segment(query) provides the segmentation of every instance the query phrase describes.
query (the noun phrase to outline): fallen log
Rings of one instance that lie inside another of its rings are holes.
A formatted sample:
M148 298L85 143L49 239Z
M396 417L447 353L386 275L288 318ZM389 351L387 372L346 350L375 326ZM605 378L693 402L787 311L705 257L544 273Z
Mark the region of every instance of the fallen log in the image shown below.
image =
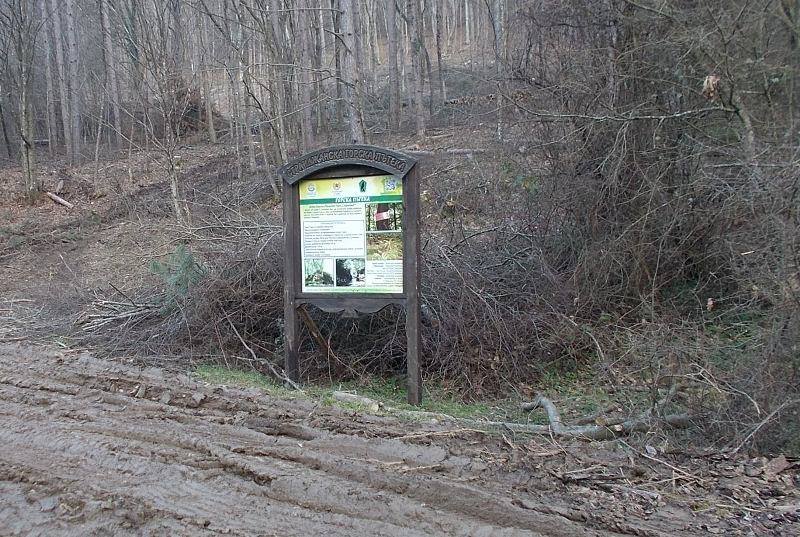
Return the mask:
M660 421L674 428L687 428L690 424L690 416L684 413L656 416L651 408L637 417L628 419L612 425L564 425L558 410L550 400L539 393L533 401L521 405L522 411L531 411L541 407L545 412L549 422L548 428L553 436L582 438L594 440L607 440L637 432L648 431L655 421ZM660 408L663 405L655 405Z
M629 419L614 425L583 425L567 426L563 424L559 412L550 400L540 395L533 401L522 405L523 410L530 411L540 407L546 410L550 424L546 425L460 418L440 413L399 409L384 405L370 398L346 392L334 391L333 398L340 401L360 404L372 411L381 410L418 419L434 419L440 421L449 421L466 425L474 429L481 428L489 428L506 430L517 433L548 435L564 438L577 438L589 440L607 440L637 432L643 432L649 430L655 422L660 421L674 428L687 428L690 424L690 416L686 414L674 414L656 417L649 410L636 418Z
M52 201L69 209L73 209L75 205L65 200L56 194L51 192L47 191L45 193Z
M368 407L373 406L376 408L382 408L383 406L381 403L369 398L357 395L353 393L340 391L334 391L332 394L333 399L341 402L350 403L354 403L366 406Z

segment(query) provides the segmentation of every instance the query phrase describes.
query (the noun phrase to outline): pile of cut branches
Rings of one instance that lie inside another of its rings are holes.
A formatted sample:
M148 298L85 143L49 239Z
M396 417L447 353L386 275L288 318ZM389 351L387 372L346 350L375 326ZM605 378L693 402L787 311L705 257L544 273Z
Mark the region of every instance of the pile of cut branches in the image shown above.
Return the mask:
M122 296L123 300L115 300L101 296L99 292L95 292L95 298L79 316L76 323L84 333L95 334L108 329L124 330L129 329L144 321L156 319L159 315L164 302L155 301L154 297L144 300L134 300L115 288L116 292Z

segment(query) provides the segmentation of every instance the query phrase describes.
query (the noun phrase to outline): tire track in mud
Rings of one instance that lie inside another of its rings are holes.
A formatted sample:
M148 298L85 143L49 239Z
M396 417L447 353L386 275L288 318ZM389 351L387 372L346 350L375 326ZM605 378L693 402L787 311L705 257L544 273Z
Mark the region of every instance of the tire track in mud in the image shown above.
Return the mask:
M387 419L368 426L353 423L352 416L335 409L318 409L309 401L272 398L254 390L212 389L183 375L169 375L160 370L98 360L86 355L63 355L23 346L0 346L0 500L0 534L173 535L231 534L240 535L543 535L552 536L633 534L660 535L647 525L582 518L557 501L542 503L509 491L510 484L481 475L479 461L452 455L443 447L407 443L394 439L415 426Z

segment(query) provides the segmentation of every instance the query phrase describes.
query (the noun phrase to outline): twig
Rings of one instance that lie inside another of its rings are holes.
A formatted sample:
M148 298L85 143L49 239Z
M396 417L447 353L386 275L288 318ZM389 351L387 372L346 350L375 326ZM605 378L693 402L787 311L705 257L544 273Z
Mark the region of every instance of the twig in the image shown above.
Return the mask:
M136 307L140 307L140 305L138 304L131 298L128 295L122 291L111 282L108 282L111 287L115 290L121 295L129 301L132 306Z
M331 358L338 359L332 350L329 344L323 336L318 326L308 312L305 307L301 306L298 310L299 315L308 329L312 337L320 348L320 350L324 350L326 354L324 359L328 360Z
M429 470L437 470L442 468L442 463L437 463L437 464L421 466L404 468L399 470L400 473L404 473L411 472Z
M752 437L778 413L788 406L800 403L800 400L796 399L797 400L788 400L781 404L758 424L753 429L731 453L737 453Z
M514 101L513 104L521 110L533 116L551 118L558 120L563 120L580 119L601 122L617 122L624 123L634 121L651 121L653 120L662 121L706 114L713 112L735 113L737 110L727 107L721 106L709 107L684 111L671 114L621 115L614 115L598 116L583 114L557 113L552 113L532 110L525 107Z
M450 149L431 151L433 150L413 149L407 148L402 151L413 155L430 156L440 153L444 153L456 155L467 155L487 153L488 151L484 149L460 148L448 148Z
M623 440L620 440L621 443L641 456L647 459L665 466L682 475L684 479L688 479L695 480L699 482L705 482L705 480L667 462L650 455L644 452L635 449Z
M378 408L382 408L383 404L373 399L348 392L338 391L334 391L332 394L333 399L343 402L360 404L366 406L374 406Z
M615 403L604 408L590 415L575 420L575 425L583 425L598 424L598 419L603 417L618 409L619 405ZM604 419L603 423L606 425L619 423L623 423L624 419L614 420Z
M244 340L226 313L226 319L228 323L241 343L250 354L256 363L264 363L275 377L289 385L294 389L298 391L302 391L299 385L289 378L285 374L281 373L267 360L260 360L250 346Z
M589 336L595 345L599 355L601 364L608 368L608 363L604 352L599 342L592 332L592 331L585 328L577 324L574 319L567 316L562 316L566 319L571 323L577 328ZM616 379L612 372L608 370L612 378L612 380L616 382Z
M428 431L404 435L396 438L402 440L406 440L424 438L439 436L452 436L467 433L471 433L486 434L486 431L469 428L460 428L456 429L443 431Z

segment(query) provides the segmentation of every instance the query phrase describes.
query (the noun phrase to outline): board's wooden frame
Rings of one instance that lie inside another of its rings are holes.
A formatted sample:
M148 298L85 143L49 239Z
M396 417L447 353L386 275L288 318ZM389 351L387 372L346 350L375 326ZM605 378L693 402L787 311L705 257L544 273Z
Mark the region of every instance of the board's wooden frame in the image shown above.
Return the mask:
M419 359L421 345L419 284L420 278L419 198L419 179L416 159L400 152L369 145L349 145L330 147L311 152L289 162L278 170L283 183L284 240L285 248L284 278L285 286L284 306L285 366L287 375L293 380L299 380L299 320L297 308L309 304L327 312L351 312L374 313L391 304L403 305L406 313L407 359L407 392L409 404L420 405L422 396L422 387ZM393 174L403 184L403 293L382 294L376 293L303 293L300 234L299 181L306 179L330 179Z

